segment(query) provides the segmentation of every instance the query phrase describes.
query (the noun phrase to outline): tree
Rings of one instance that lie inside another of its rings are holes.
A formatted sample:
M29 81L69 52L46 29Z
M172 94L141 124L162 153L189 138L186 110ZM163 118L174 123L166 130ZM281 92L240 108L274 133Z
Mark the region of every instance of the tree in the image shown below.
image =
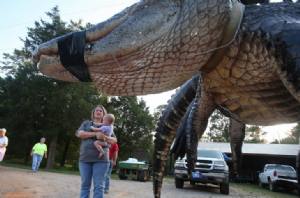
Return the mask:
M129 157L136 157L140 160L150 160L152 156L153 140L153 136L152 134L155 128L154 118L149 112L148 108L143 100L138 101L136 97L112 97L111 99L109 112L112 112L116 117L116 122L115 126L114 131L117 136L120 147L119 155L120 159L126 159Z
M299 144L300 132L300 126L298 122L297 125L292 129L290 133L287 137L282 139L279 141L280 140L275 140L275 141L271 143L274 144Z
M159 119L161 116L164 110L166 109L167 105L160 105L157 107L156 108L153 115L154 117L155 122L156 124L159 120Z
M211 116L209 120L209 130L207 133L208 138L213 142L229 142L229 118L225 117L219 110L215 110Z
M73 164L77 164L79 145L79 139L74 135L79 126L82 121L90 118L92 108L99 104L103 105L116 116L115 132L121 147L120 158L125 159L130 156L138 156L141 150L145 159L150 159L152 151L152 133L154 130L154 119L143 100L138 101L136 97L113 97L110 103L106 96L96 91L94 87L89 84L83 83L71 83L59 81L45 77L38 70L37 66L32 63L31 58L31 52L35 46L52 38L72 31L81 30L83 27L80 21L67 23L62 21L60 17L58 8L56 7L46 14L50 18L50 22L43 20L35 23L33 28L28 28L27 38L23 39L24 47L19 50L16 49L13 54L4 54L5 61L0 69L6 71L7 75L5 78L0 78L0 113L6 116L0 116L0 125L7 128L10 141L7 157L20 159L24 159L25 164L29 161L29 154L32 147L42 136L46 137L49 150L49 156L47 162L47 168L52 168L58 161L62 167L67 162Z
M106 101L106 97L101 96L90 84L75 84L64 82L54 80L41 75L36 66L31 62L31 52L36 45L49 40L56 36L63 35L69 32L84 29L80 21L67 23L62 21L60 17L58 8L54 7L47 15L50 19L50 22L42 20L35 23L33 28L28 28L27 38L23 39L24 47L20 50L15 50L13 54L4 54L5 61L1 69L7 71L7 77L0 80L0 97L1 99L0 112L5 113L5 117L0 119L1 126L6 126L9 132L10 142L8 153L15 157L25 156L25 163L27 162L30 150L33 144L40 139L41 136L46 136L49 145L49 158L47 161L47 167L50 168L54 165L54 161L56 157L56 151L62 149L57 147L58 143L64 150L63 155L60 155L62 166L66 159L70 142L75 142L78 146L78 141L73 140L75 131L84 117L88 120L92 107L99 103Z
M264 141L261 136L262 136L262 132L261 127L254 125L249 125L251 126L246 126L246 136L244 142L247 143L263 143Z
M300 132L300 125L298 122L297 124L291 131L291 136L295 139L295 143L298 144L299 144Z

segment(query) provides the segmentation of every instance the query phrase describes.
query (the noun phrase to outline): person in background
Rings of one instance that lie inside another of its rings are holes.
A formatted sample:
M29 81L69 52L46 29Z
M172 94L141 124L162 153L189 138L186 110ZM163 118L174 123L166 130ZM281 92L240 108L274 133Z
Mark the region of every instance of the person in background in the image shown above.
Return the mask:
M0 163L3 159L6 151L6 148L8 144L8 138L6 136L6 130L7 129L3 128L1 129L0 130Z
M32 149L31 151L32 161L32 168L33 172L37 172L39 168L41 162L44 156L47 158L47 145L45 143L46 140L43 136L40 140L40 142L35 144Z
M104 189L105 194L108 194L109 192L110 183L110 179L113 167L116 166L117 159L118 157L119 147L117 143L113 144L112 144L109 150L109 154L110 162L109 168L106 175L105 182L105 191Z

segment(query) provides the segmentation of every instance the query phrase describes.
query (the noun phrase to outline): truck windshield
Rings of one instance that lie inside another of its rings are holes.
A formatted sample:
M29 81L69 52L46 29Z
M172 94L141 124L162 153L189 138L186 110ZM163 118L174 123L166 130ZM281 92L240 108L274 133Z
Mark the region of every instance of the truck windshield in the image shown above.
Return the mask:
M197 152L198 157L202 157L211 158L223 159L221 154L217 151L209 150L198 150L198 154Z
M278 165L277 167L276 165L276 169L284 171L290 171L294 172L294 169L292 167L286 166L282 166Z
M290 171L295 172L295 171L292 167L283 165L273 164L272 165L268 165L266 168L266 170L270 170L275 169L283 171Z

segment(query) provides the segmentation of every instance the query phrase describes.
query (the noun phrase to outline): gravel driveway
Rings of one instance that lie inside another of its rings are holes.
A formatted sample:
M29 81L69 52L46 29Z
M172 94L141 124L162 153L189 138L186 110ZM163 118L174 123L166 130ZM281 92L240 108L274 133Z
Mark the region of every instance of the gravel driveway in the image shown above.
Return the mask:
M33 173L28 170L6 167L0 166L0 192L1 198L73 198L79 197L80 183L80 176L64 174L52 173L42 171L37 173ZM162 198L208 198L212 197L217 198L221 197L232 198L240 197L243 198L249 198L262 197L249 192L244 192L234 187L230 187L230 195L228 196L219 194L219 189L212 187L205 187L201 186L193 187L186 184L184 189L176 189L171 178L164 181L162 193ZM153 198L152 191L152 182L140 182L128 180L112 180L111 191L105 198Z

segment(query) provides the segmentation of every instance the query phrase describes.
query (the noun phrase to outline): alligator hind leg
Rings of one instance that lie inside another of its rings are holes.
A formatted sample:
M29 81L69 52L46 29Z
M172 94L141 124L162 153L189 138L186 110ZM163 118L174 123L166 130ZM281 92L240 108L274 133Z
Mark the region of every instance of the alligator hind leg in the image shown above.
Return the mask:
M193 169L194 169L197 158L197 154L198 142L207 128L208 120L212 113L216 108L216 105L212 99L209 93L205 92L204 88L201 89L199 100L197 97L191 109L187 122L186 133L187 136L186 139L187 164L189 171L189 172Z
M245 136L245 124L236 120L232 118L230 118L229 134L230 136L230 143L232 155L233 172L234 176L234 177L238 177L240 173L242 160L242 146Z
M198 141L203 134L207 126L208 120L213 111L215 110L216 106L212 99L211 100L210 95L203 91L198 90L194 100L190 105L182 121L180 126L177 130L176 134L176 138L171 150L171 153L173 153L176 160L179 157L183 158L186 153L187 155L187 165L189 172L194 169L194 166L197 159L197 153ZM204 90L203 88L200 90Z

